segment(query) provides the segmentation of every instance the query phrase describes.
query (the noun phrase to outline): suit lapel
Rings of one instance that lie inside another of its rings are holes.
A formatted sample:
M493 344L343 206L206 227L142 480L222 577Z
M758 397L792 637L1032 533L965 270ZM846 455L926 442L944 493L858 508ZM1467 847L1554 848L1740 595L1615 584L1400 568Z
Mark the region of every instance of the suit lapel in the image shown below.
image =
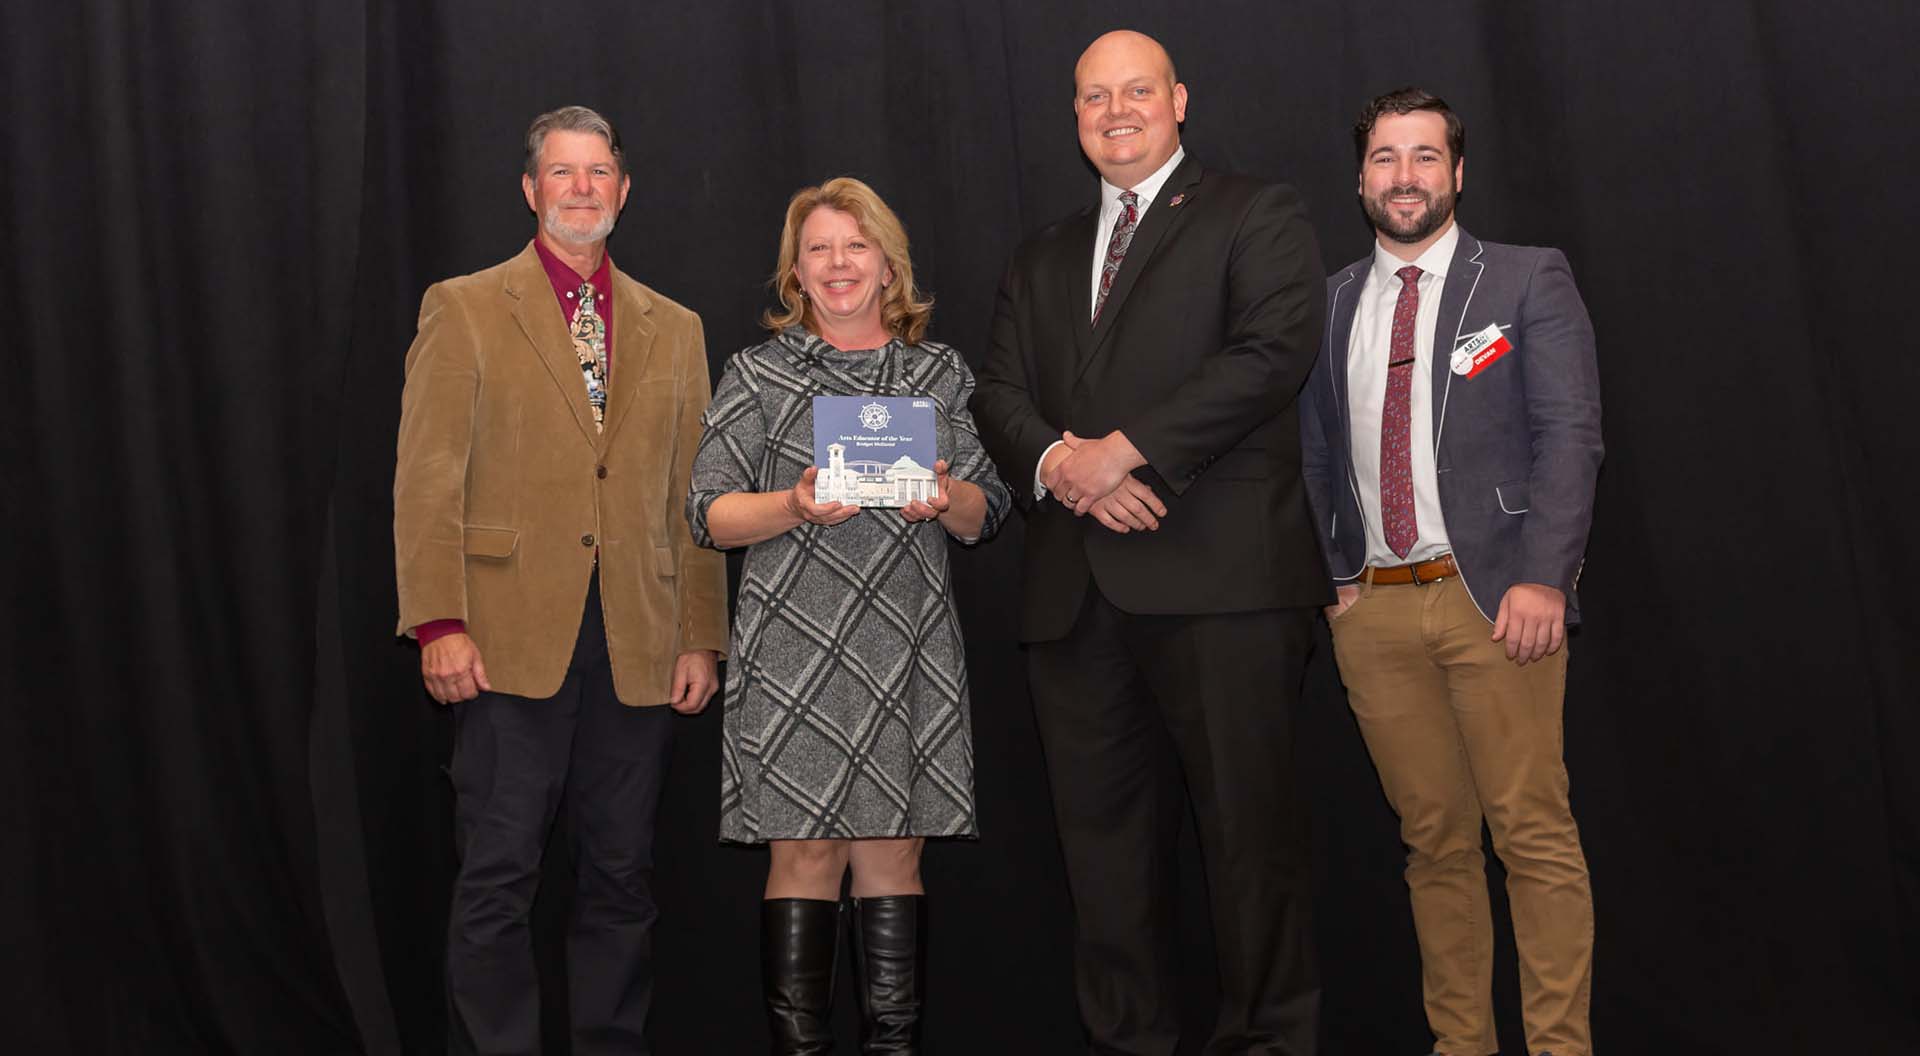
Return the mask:
M1080 361L1077 373L1083 373L1110 334L1138 277L1148 264L1164 235L1181 214L1168 202L1175 196L1187 193L1201 180L1202 168L1192 156L1187 156L1163 185L1135 232L1132 242L1110 288L1097 325L1092 327L1091 339ZM1087 267L1092 267L1091 246L1088 247ZM1084 319L1091 315L1091 303L1080 318Z
M617 269L612 269L615 325L612 356L613 369L603 431L598 435L599 447L604 448L625 419L653 350L656 329L650 317L651 301L637 284Z
M1452 380L1455 376L1451 370L1452 352L1460 343L1466 315L1484 268L1480 260L1483 245L1461 228L1453 255L1435 326L1429 391L1436 400L1431 416L1434 448L1438 452Z
M542 362L569 407L584 437L592 443L595 433L578 358L573 349L564 317L536 252L531 243L507 270L505 290L512 302L512 314L532 348Z
M1358 297L1365 285L1365 275L1373 260L1370 256L1348 267L1333 292L1328 325L1325 332L1330 387L1334 394L1342 435L1351 435L1350 404L1347 389L1349 351L1352 327L1356 311Z
M1075 365L1084 363L1090 354L1092 342L1090 320L1092 310L1091 293L1093 252L1099 237L1099 209L1095 207L1087 212L1069 228L1062 245L1068 259L1062 269L1067 276L1073 310L1071 331L1075 337Z

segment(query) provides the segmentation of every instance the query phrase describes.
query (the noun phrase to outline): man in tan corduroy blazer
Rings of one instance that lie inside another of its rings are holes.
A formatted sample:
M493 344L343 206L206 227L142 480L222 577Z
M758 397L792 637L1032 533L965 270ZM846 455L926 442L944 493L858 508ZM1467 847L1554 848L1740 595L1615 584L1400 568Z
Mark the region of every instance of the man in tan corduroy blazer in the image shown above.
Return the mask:
M421 639L423 678L432 697L457 709L452 771L460 865L449 932L448 971L453 1051L538 1052L538 990L527 923L544 844L559 804L566 802L578 869L567 965L575 1053L646 1052L643 1030L651 993L651 841L675 712L698 713L718 687L716 663L728 640L724 559L693 544L681 511L710 388L700 318L613 268L604 244L631 187L616 131L591 109L571 107L540 116L529 130L523 190L538 222L535 241L508 262L430 287L423 300L417 336L407 356L394 495L400 633Z

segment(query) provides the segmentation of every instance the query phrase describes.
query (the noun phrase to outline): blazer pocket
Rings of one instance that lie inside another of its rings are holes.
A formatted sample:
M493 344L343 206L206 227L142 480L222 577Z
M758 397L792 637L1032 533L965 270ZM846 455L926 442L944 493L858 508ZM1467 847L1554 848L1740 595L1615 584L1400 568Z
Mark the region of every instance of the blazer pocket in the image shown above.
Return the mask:
M518 533L517 529L468 525L464 526L463 549L466 554L479 557L503 559L512 555L517 544Z
M1529 511L1527 482L1513 481L1496 485L1496 497L1502 512L1515 516Z
M675 576L677 570L674 549L669 546L654 546L654 551L657 574L663 578L671 578Z

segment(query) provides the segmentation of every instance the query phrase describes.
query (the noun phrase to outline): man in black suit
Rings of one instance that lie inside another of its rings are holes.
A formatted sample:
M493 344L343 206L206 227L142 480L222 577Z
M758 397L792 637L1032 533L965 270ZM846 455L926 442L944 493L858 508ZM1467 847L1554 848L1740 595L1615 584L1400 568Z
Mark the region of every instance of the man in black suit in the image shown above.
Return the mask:
M990 353L972 405L990 454L1014 480L1028 515L1022 634L1077 920L1076 971L1080 1009L1095 1053L1172 1054L1179 1040L1174 961L1173 849L1189 794L1206 867L1222 997L1208 1053L1313 1053L1319 993L1309 914L1308 848L1294 785L1291 726L1316 608L1333 600L1303 490L1294 400L1311 367L1322 329L1321 260L1298 196L1287 187L1205 169L1182 152L1178 137L1189 97L1163 48L1146 36L1122 30L1096 39L1075 67L1075 103L1081 147L1101 176L1100 203L1039 232L1017 250L1000 292Z

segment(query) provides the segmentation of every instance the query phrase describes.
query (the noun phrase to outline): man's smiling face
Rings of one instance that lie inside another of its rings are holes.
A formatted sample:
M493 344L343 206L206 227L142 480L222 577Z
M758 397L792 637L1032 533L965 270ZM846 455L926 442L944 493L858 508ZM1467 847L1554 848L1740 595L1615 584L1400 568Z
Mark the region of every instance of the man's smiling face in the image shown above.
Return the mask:
M612 231L631 187L629 178L622 172L607 140L596 133L554 130L544 138L535 176L523 176L523 190L528 204L550 238L571 246L603 242Z
M1128 31L1117 31L1098 38L1083 55L1075 68L1075 109L1081 148L1106 181L1121 188L1130 188L1160 168L1179 146L1179 123L1184 120L1187 97L1185 86L1175 82L1171 62L1163 49L1149 37Z
M1417 111L1402 115L1381 114L1370 136L1359 179L1359 196L1367 216L1381 236L1405 245L1417 245L1442 232L1454 212L1456 199L1463 182L1463 163L1450 155L1445 118L1431 111Z

